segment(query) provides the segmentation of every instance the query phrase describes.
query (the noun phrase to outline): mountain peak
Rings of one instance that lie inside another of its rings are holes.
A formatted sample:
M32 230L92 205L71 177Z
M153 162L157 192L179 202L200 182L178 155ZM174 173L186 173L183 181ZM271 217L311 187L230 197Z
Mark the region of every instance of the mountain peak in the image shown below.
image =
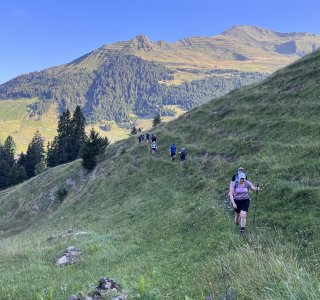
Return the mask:
M229 37L235 37L239 38L239 37L243 38L245 37L251 39L260 40L260 41L267 38L284 38L288 37L307 36L316 37L316 35L314 34L299 32L283 33L264 28L259 26L247 25L235 25L222 32L221 35Z
M221 35L225 36L238 37L245 37L249 38L256 39L262 36L273 36L277 34L277 33L271 30L263 28L263 27L256 26L242 25L237 25L231 27L224 31Z
M137 50L142 50L147 52L151 51L153 47L152 48L152 44L151 40L145 35L142 34L138 35L130 41L131 46L132 46Z

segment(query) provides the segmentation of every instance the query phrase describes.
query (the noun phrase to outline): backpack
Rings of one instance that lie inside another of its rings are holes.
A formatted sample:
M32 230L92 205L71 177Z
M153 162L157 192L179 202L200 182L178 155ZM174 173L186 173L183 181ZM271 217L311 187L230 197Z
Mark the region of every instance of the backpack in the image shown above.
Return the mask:
M187 154L186 148L182 148L180 152L181 152L181 155L186 155L186 152Z
M153 141L151 145L152 150L153 149L157 149L157 146L155 141Z

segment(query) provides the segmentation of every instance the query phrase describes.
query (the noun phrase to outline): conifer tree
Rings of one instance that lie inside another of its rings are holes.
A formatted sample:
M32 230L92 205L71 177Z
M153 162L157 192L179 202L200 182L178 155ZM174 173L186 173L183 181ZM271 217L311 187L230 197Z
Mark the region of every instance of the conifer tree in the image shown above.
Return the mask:
M133 135L137 134L137 130L135 126L133 126L131 130L131 135Z
M16 161L11 168L10 170L9 179L10 185L14 185L22 182L28 178L27 174L23 166L18 164Z
M96 160L97 155L102 154L105 149L109 143L108 139L102 137L92 128L88 137L87 138L81 153L81 157L83 160L82 164L86 169L90 171L94 169L97 163L97 158Z
M159 124L161 123L161 118L159 113L157 113L154 118L153 122L153 126L154 128Z
M51 167L55 166L72 161L78 158L80 150L84 143L86 138L85 129L86 120L79 106L77 106L71 119L69 109L60 116L57 130L58 134L51 143L48 143L47 150L47 164Z
M70 142L71 144L71 151L70 160L74 160L78 158L79 152L85 141L86 137L85 129L86 121L86 120L80 108L80 106L77 106L74 112L71 122L71 131L72 129Z
M39 132L37 130L32 139L32 140L28 146L27 152L25 160L25 165L24 163L25 170L28 176L28 178L30 178L36 175L36 166L41 163L44 162L45 157L45 153L43 141L43 138Z
M52 142L48 142L47 147L47 164L49 167L53 167L59 165L58 150L57 139L57 135Z
M14 157L15 155L15 150L16 146L13 140L12 136L9 135L6 139L3 145L0 149L1 153L0 154L1 158L7 162L11 169L15 161Z
M57 132L58 130L57 142L55 151L57 151L57 158L59 162L59 164L62 164L71 161L70 156L71 158L72 147L71 143L72 128L71 124L70 113L68 109L60 116L60 118L58 123L58 127Z
M0 159L0 190L3 189L7 188L9 185L10 165L5 161L6 160Z

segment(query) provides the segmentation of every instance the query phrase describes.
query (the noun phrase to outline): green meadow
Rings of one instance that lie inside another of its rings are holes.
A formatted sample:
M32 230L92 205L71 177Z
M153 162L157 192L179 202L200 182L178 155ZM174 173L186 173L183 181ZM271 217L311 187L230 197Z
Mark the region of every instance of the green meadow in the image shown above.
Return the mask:
M67 299L72 294L89 292L102 276L115 278L127 291L130 299L204 299L208 294L213 299L320 299L319 271L320 169L319 117L320 107L320 52L316 52L277 72L261 83L239 89L180 116L177 120L158 126L154 131L157 136L158 152L152 156L148 144L138 145L135 137L113 143L99 158L99 164L92 173L85 173L80 160L50 169L22 184L0 192L0 231L2 239L0 245L0 299ZM245 166L250 180L261 187L259 194L252 194L246 234L241 237L233 219L233 212L227 201L227 192L232 175L239 166ZM82 261L66 267L55 267L55 262L67 247L72 245L81 249ZM181 165L178 158L172 162L169 157L169 145L173 142L188 149L188 160ZM60 190L67 191L66 197L61 196Z

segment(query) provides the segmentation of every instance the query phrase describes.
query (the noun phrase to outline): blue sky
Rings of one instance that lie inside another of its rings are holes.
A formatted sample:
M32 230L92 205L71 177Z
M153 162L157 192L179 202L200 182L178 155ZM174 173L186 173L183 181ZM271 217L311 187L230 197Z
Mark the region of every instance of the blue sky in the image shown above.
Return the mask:
M320 34L320 0L291 1L271 0L266 1L238 0L164 0L160 1L152 0L55 0L0 0L0 84L21 74L66 63L103 45L130 39L139 34L145 34L152 40L164 40L172 42L182 38L193 36L210 36L215 35L234 25L256 25L280 32L308 32Z

